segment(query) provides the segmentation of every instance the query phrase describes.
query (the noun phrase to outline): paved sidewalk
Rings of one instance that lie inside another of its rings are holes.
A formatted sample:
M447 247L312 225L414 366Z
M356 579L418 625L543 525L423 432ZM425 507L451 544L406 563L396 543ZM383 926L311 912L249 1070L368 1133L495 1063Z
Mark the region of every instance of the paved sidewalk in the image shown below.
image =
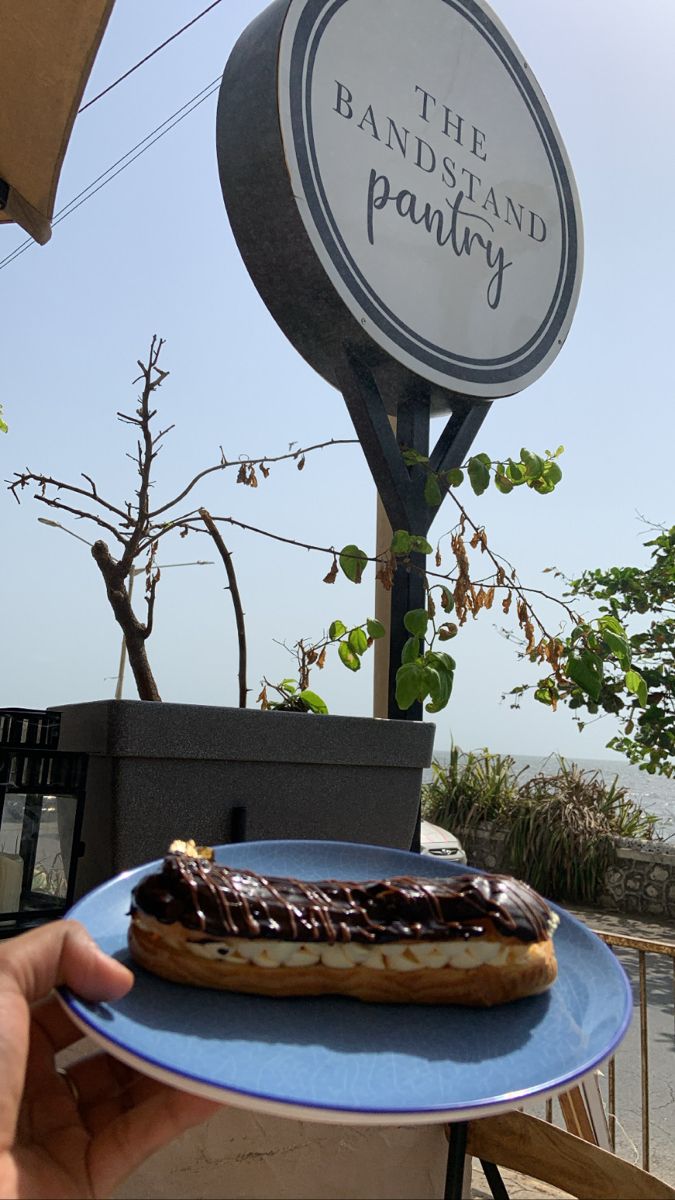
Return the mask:
M675 943L675 929L672 921L651 917L642 917L595 908L567 906L568 911L593 929L640 938Z
M510 1200L555 1200L568 1197L569 1193L563 1192L547 1184L534 1180L515 1172L504 1170L501 1173ZM492 1200L492 1194L479 1164L474 1163L471 1196L473 1200Z

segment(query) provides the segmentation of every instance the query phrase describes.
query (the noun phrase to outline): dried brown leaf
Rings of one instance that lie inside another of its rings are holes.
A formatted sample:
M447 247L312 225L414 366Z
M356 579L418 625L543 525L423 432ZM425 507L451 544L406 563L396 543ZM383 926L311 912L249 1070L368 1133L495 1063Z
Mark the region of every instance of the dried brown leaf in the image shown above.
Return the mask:
M339 570L337 560L335 557L331 568L323 580L324 583L329 584L334 584L337 578Z

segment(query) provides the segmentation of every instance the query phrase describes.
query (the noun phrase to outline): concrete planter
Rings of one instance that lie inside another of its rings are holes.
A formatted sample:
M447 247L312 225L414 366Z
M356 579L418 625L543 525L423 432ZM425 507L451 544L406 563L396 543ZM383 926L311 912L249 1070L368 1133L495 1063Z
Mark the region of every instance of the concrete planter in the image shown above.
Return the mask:
M83 752L90 755L82 839L86 848L78 872L78 895L118 872L162 855L174 837L192 837L206 845L237 840L237 823L245 809L246 839L311 838L354 841L409 849L415 827L423 769L431 763L435 727L427 723L132 701L104 701L55 707L61 714L59 749Z

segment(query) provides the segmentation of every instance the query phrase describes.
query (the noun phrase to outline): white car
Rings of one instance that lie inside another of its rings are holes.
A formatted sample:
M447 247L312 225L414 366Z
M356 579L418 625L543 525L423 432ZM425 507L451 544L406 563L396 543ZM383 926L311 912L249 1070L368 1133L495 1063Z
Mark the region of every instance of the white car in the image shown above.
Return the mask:
M449 859L460 864L466 864L467 860L465 851L455 836L443 828L423 820L421 824L421 853L427 855Z

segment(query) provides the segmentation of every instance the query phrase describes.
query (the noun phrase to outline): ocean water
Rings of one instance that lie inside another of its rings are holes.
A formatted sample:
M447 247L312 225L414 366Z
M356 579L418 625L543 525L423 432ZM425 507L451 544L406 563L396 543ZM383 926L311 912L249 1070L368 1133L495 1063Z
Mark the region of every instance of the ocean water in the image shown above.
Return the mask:
M631 799L647 812L656 815L659 819L656 829L656 835L675 844L675 780L660 776L651 776L631 764L611 760L574 758L574 763L585 771L599 772L608 784L617 776L620 785L627 788ZM523 772L522 781L541 771L553 774L557 769L557 760L552 756L544 757L534 756L514 756L514 772ZM442 764L448 764L449 753L440 752L433 757ZM424 780L431 779L431 771L425 771Z

